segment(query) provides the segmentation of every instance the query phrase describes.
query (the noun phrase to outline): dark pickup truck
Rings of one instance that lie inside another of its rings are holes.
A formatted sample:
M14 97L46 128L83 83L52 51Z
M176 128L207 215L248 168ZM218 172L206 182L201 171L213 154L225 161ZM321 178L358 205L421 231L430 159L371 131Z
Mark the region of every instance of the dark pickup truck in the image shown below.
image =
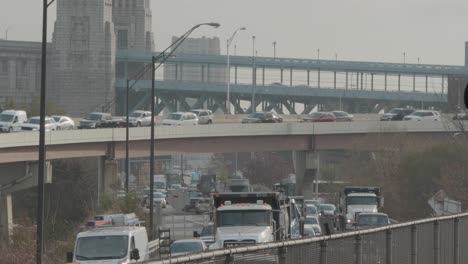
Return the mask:
M91 112L93 113L89 113L84 117L86 118L81 119L78 128L81 129L86 129L105 128L109 128L124 127L125 125L125 120L121 118L113 118L110 113L95 112Z

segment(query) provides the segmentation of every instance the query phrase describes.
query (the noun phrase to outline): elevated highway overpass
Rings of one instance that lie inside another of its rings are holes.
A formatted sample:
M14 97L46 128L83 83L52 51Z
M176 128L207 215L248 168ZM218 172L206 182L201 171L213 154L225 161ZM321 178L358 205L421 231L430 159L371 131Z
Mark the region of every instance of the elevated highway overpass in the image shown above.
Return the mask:
M338 149L358 149L369 150L376 149L379 144L397 135L402 135L413 142L435 142L447 139L447 134L459 131L451 122L395 122L361 121L359 122L312 123L243 124L219 124L203 126L157 126L155 134L155 152L164 155L171 153L185 152L204 153L274 151L286 150L297 151L314 151ZM47 160L84 157L104 156L110 159L120 159L125 157L125 129L121 128L108 129L58 131L46 132ZM0 163L6 163L37 160L38 137L40 133L34 132L17 133L0 135L2 139L0 143ZM150 128L146 127L130 128L130 157L149 157Z

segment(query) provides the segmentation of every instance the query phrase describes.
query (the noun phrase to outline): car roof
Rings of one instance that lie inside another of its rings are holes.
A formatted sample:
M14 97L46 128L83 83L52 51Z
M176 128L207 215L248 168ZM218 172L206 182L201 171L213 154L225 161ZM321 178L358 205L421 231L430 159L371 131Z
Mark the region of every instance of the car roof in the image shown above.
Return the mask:
M374 215L387 216L388 218L388 215L384 213L373 213L367 212L365 213L360 213L358 214L359 216L364 215Z

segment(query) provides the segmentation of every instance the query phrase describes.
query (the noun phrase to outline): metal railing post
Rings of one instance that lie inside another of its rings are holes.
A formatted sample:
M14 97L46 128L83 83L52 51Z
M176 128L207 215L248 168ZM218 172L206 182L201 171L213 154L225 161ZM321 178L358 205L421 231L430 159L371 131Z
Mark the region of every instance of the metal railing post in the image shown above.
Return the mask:
M459 264L459 218L455 218L454 221L454 252L453 250L454 257L453 255L454 262L452 263L457 264Z
M388 229L386 232L386 264L393 264L392 254L393 254L392 236L392 232L393 233L391 229Z
M327 248L328 244L327 241L323 240L320 243L320 264L327 264L328 260L327 259Z
M438 221L434 221L433 232L434 232L433 237L434 241L433 245L434 249L434 264L439 264L440 262L440 222Z
M234 255L233 257L230 253L229 255L226 255L225 264L233 264L234 262Z
M286 264L287 262L286 260L287 248L283 247L280 247L278 250L278 263L281 264Z
M355 254L356 258L355 260L355 264L362 264L362 239L361 235L356 235L355 240Z
M411 228L411 263L413 264L417 264L417 252L418 254L417 247L418 246L417 239L417 226L415 225L414 224Z

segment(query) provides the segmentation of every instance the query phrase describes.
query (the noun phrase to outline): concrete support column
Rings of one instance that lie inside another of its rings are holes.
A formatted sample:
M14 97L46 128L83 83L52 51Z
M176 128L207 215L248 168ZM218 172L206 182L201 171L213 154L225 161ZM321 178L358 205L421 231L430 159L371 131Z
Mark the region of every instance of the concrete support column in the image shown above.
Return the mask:
M415 92L416 91L415 86L415 81L416 77L414 73L413 75L413 92Z
M280 82L282 86L283 83L283 70L281 67L280 74Z
M359 90L359 74L357 71L356 76L356 89Z
M8 78L9 86L8 95L10 96L14 96L15 91L17 87L17 61L14 59L10 59L8 62Z
M11 193L5 193L0 196L0 211L1 239L4 240L11 239L11 238L13 234L13 218L12 201L12 197Z
M205 65L201 65L201 81L202 83L205 82Z
M97 157L97 164L98 172L97 187L98 191L97 200L98 205L99 205L103 194L110 193L115 193L115 187L119 187L118 184L118 179L117 175L118 169L118 164L117 160L110 160L105 157Z
M290 68L290 87L294 86L293 85L293 70L294 69Z
M426 74L425 79L425 91L427 94L428 90L428 77Z
M374 73L372 73L371 76L371 91L375 90L374 89Z
M262 69L262 86L265 86L265 66L263 66Z
M238 68L236 65L235 67L234 82L237 86L237 78L238 72Z
M386 92L387 90L387 73L385 73L384 89Z
M402 75L398 74L398 92L402 91L401 90L401 76Z
M346 77L345 88L347 91L348 87L348 72L346 72Z
M336 75L337 75L335 70L334 75L334 89L338 88L337 87L336 82Z
M307 70L307 86L310 86L310 70Z
M318 180L320 168L320 157L318 151L293 151L293 159L296 177L296 184L297 192L301 195L308 197L312 197L314 195L314 180ZM315 191L317 191L316 187Z
M317 82L318 84L318 88L320 88L320 69L318 69L318 78Z
M361 90L365 89L364 88L363 82L364 76L362 72L361 73Z
M178 78L178 68L179 68L177 63L176 65L175 63L175 79L177 82Z

